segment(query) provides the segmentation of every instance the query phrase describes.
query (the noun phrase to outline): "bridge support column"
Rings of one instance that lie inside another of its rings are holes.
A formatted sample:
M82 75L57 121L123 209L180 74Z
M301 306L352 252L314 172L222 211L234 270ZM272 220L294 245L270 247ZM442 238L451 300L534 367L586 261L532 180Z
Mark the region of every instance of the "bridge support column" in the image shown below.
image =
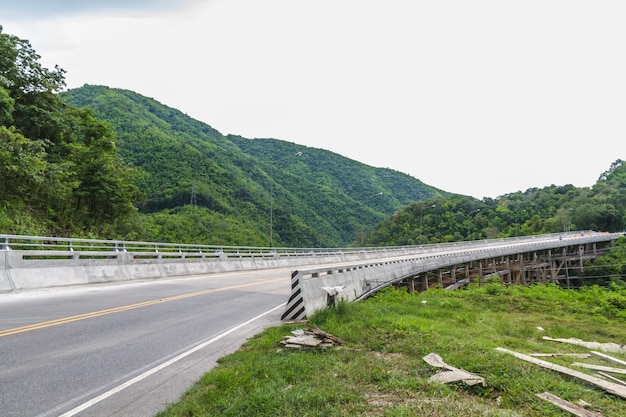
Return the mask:
M563 257L563 265L565 273L566 284L568 289L570 288L569 269L567 257L567 249L565 246L562 251Z
M554 263L552 259L552 249L548 249L548 268L550 268L550 281L554 282L554 280L556 277L554 273Z
M410 294L411 293L415 291L415 278L409 278L407 282L407 290Z
M544 283L543 277L541 271L539 267L538 256L537 252L533 252L532 254L533 274L533 281L535 282L539 282Z
M510 281L514 279L511 272L511 265L510 256L508 256L506 257L505 266L506 268L509 272L509 278L505 281ZM504 277L501 277L503 281L504 281Z

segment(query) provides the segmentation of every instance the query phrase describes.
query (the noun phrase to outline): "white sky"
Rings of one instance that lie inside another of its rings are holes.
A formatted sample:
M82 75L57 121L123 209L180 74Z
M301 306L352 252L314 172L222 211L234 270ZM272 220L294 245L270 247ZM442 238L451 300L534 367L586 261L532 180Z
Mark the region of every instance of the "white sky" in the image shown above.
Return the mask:
M248 138L270 137L328 150L373 166L399 170L443 190L480 198L551 185L591 186L616 159L626 160L626 1L528 0L377 0L125 0L0 0L0 22L5 32L29 40L47 67L57 64L65 70L69 89L89 83L128 89L157 100L206 123L225 134L237 134Z

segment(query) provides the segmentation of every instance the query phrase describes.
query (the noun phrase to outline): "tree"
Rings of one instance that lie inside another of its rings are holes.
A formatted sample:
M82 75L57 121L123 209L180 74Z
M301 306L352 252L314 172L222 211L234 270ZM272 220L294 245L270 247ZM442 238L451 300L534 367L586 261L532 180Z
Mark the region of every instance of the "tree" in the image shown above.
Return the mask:
M63 70L58 67L51 71L38 62L40 58L28 41L3 33L0 25L0 174L2 178L0 185L0 207L5 216L25 212L37 219L34 223L45 224L49 234L78 235L89 234L98 236L116 234L115 229L136 212L133 202L138 198L137 188L133 185L131 170L120 161L115 144L115 133L109 125L94 118L91 112L68 105L59 93L65 85ZM10 224L10 217L6 217L6 224Z
M12 35L4 34L0 25L0 75L0 87L7 90L13 105L10 111L12 124L26 137L33 139L47 140L54 142L59 139L63 126L63 118L59 115L59 110L63 105L63 101L57 93L65 87L64 70L56 66L54 70L50 70L44 67L38 62L40 58L28 41ZM7 103L0 93L0 102L4 101L5 110ZM5 114L4 123L7 123Z
M45 158L46 154L43 142L30 140L25 137L13 127L0 126L0 178L0 204L5 203L23 201L24 196L32 194L32 190L36 190L44 181L47 164Z

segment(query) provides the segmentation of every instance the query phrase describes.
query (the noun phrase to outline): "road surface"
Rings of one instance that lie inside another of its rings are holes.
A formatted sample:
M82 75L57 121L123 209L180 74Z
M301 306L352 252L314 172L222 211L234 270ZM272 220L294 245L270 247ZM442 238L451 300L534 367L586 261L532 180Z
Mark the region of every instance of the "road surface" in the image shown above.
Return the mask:
M13 294L0 294L0 415L4 417L85 416L152 416L176 400L206 372L215 366L217 359L238 349L244 341L268 327L280 324L280 316L290 292L290 269L274 269L198 276L164 280L40 290Z

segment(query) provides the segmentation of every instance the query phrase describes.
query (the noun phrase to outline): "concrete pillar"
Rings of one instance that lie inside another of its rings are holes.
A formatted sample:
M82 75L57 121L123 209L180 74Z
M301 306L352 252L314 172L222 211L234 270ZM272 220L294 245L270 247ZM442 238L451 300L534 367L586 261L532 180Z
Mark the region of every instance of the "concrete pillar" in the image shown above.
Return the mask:
M9 273L7 265L8 263L7 256L8 258L9 250L7 249L4 250L0 249L0 292L9 291L14 289L11 281L9 277ZM8 248L8 244L6 247Z
M513 280L512 273L510 258L510 256L506 256L505 266L506 268L509 272L509 277L508 281L512 281ZM502 278L504 278L503 276ZM504 282L504 279L503 280Z

